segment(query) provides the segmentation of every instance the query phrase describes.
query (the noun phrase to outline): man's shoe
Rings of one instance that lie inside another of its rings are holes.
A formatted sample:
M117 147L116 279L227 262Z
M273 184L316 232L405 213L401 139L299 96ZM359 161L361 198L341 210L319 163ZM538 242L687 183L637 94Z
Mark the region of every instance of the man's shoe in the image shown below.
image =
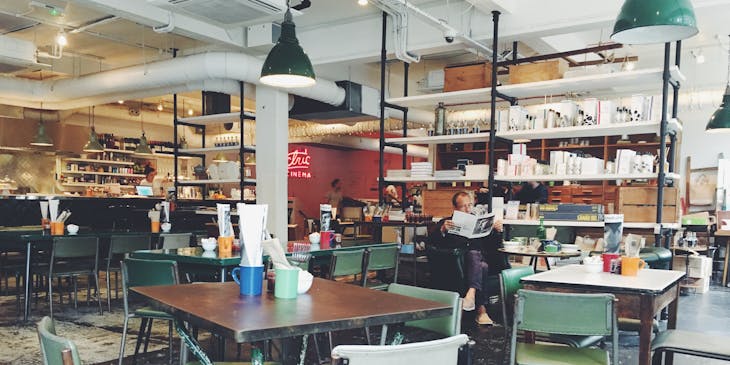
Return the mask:
M474 298L464 297L462 301L462 310L467 311L471 311L475 310L475 300Z
M477 324L482 325L492 325L494 324L493 320L489 317L487 313L480 313L476 318L475 320Z

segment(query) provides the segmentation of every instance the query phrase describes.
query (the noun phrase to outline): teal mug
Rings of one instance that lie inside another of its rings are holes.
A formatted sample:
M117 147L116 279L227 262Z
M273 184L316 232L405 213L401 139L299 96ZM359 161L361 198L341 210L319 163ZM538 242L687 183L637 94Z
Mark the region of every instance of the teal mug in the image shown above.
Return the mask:
M298 277L300 269L298 268L288 268L284 269L278 268L275 271L275 285L274 294L275 298L284 299L293 299L297 297L298 285L299 282Z

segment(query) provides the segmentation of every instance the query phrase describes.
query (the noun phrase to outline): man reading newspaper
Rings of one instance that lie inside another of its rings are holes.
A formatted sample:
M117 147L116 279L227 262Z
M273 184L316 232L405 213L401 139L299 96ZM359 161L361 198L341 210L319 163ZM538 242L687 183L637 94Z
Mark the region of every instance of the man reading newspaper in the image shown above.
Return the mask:
M464 258L468 288L464 298L462 308L467 311L475 310L478 305L477 323L488 325L493 323L487 314L485 305L492 291L483 284L483 274L494 275L509 267L506 257L498 251L502 244L502 225L500 221L494 222L494 215L485 213L480 207L474 208L472 196L466 192L458 192L452 198L452 204L454 208L454 216L443 219L439 222L429 237L429 242L436 247L447 248L458 248L467 250ZM476 215L471 213L476 211Z

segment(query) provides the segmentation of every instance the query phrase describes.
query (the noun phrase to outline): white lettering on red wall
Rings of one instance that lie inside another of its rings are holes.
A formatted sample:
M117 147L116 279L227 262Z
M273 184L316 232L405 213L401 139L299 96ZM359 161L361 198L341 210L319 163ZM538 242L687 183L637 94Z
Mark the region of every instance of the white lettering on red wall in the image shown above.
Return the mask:
M302 178L307 179L312 178L311 172L309 171L311 164L311 157L309 153L308 149L296 149L288 153L288 177L293 178Z

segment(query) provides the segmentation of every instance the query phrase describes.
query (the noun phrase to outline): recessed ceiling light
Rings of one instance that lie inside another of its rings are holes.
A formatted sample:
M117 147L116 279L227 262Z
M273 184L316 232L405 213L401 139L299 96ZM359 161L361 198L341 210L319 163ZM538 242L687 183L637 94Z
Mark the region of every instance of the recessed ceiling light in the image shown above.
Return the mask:
M60 47L65 47L68 43L67 37L63 31L60 31L56 36L55 40L57 45L62 46Z
M358 0L358 5L365 6L368 4L368 0Z

